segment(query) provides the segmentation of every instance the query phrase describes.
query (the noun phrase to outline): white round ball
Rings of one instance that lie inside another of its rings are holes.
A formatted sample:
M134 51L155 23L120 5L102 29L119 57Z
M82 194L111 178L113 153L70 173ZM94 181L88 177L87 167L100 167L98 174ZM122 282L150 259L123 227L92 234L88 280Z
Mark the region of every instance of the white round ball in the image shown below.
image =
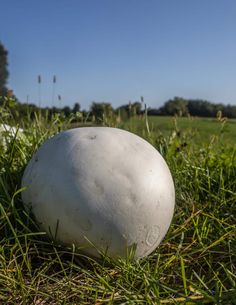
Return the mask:
M173 181L166 162L154 147L141 138L129 132L115 128L99 127L88 127L69 130L58 134L46 141L32 158L25 170L22 181L22 186L27 188L22 194L22 199L27 208L31 208L40 226L44 230L53 238L67 245L74 244L89 255L99 256L98 251L106 252L110 257L125 257L131 247L136 246L135 258L140 258L148 255L158 246L168 230L173 216L175 201L175 194Z

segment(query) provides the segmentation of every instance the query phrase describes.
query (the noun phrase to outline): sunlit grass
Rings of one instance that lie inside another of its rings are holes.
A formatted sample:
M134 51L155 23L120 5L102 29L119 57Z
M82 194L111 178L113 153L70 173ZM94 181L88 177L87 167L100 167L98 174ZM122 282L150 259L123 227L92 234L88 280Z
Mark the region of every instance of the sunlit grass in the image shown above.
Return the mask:
M58 116L53 117L49 122L39 114L34 114L34 121L30 116L20 124L24 129L24 137L0 135L6 138L6 147L1 146L0 165L0 303L5 304L208 304L236 304L236 158L235 137L227 137L228 122L207 121L208 130L202 121L196 121L199 127L193 128L186 123L189 119L178 119L157 117L149 119L150 131L147 131L145 118L134 118L127 122L116 123L107 119L106 124L128 129L147 139L162 153L169 166L175 181L176 191L176 206L174 218L167 236L156 251L146 258L139 261L134 261L130 259L114 261L107 257L96 261L68 248L53 244L44 233L39 231L32 216L24 210L21 200L21 179L24 168L39 145L51 136L64 129L70 128L70 121ZM7 113L0 123L15 124L13 118ZM169 127L164 128L164 121Z
M161 134L167 137L171 135L174 131L179 132L182 138L187 135L191 134L191 136L194 136L194 143L192 140L191 144L195 143L199 145L207 143L211 141L218 141L218 143L229 144L233 144L233 141L236 146L236 120L232 119L228 119L222 118L223 119L211 118L185 117L180 118L176 117L150 116L152 117L148 117L150 131L156 134ZM132 118L128 121L123 123L123 127L133 129L137 134L147 133L144 123L144 118L136 116Z

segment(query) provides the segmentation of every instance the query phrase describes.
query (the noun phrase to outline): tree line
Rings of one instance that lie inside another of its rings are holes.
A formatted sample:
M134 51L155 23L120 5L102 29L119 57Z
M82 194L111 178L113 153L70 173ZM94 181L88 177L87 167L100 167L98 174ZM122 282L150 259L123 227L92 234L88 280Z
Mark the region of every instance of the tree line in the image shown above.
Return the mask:
M145 104L139 101L133 102L114 108L111 103L103 102L92 102L88 110L81 109L80 103L75 103L72 107L68 106L60 107L48 107L40 108L34 104L22 103L13 98L8 98L0 97L0 106L3 107L12 109L12 113L21 118L31 115L33 119L35 112L39 112L44 116L50 118L56 114L60 114L67 118L74 116L81 117L89 121L93 121L97 123L103 122L108 118L117 118L120 120L126 120L134 116L143 116L145 112L149 116L153 116L157 115L162 116L186 116L211 117L216 117L218 116L230 118L236 118L236 106L232 105L217 104L204 100L185 99L180 97L175 97L164 103L164 105L158 108L147 108L145 111Z
M216 117L219 112L224 116L230 118L236 118L236 105L227 105L220 103L213 103L206 100L198 99L185 99L181 97L175 97L169 100L161 107L157 109L152 108L148 109L148 115L167 115L171 116L176 115L181 116L185 116L192 115L190 116L209 117Z

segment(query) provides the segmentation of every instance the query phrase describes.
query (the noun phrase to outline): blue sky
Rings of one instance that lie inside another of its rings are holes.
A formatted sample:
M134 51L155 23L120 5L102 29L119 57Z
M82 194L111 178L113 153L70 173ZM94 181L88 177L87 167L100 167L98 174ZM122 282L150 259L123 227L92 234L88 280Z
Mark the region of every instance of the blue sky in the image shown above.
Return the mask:
M22 102L26 101L28 95L29 101L37 104L39 100L37 74L42 76L41 91L42 105L52 105L53 99L53 75L57 75L57 82L55 86L55 96L60 94L62 98L61 104L73 105L77 101L87 110L92 101L104 101L112 103L114 107L139 99L142 95L150 107L158 107L171 97L178 96L189 98L201 98L216 102L236 104L236 0L230 0L75 0L1 0L0 40L9 52L9 69L10 75L8 84ZM55 97L54 105L59 104Z

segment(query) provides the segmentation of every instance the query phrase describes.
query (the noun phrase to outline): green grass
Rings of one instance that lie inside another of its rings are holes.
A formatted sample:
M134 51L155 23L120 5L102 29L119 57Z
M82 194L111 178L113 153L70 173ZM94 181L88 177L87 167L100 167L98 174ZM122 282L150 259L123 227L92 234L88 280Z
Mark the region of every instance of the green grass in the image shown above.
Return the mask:
M236 143L236 120L231 119L227 120L223 118L220 119L214 118L182 117L180 118L176 117L150 116L148 120L150 132L157 134L161 134L167 137L171 135L173 131L177 131L181 133L181 137L191 134L194 138L194 142L199 145L203 143L208 143L213 140L214 141L222 141L219 143L229 144ZM123 124L124 128L130 128L140 134L146 133L144 121L144 118L140 117L136 117Z
M161 117L149 118L149 133L144 119L137 118L117 125L137 133L152 143L162 153L170 168L176 185L176 206L174 218L168 233L161 245L149 257L135 262L130 258L114 261L106 257L96 261L70 249L54 244L44 233L39 231L33 219L23 208L21 200L21 179L23 171L32 154L45 139L58 132L69 127L70 123L57 116L49 124L38 115L33 123L29 118L23 122L24 136L19 139L6 137L6 148L1 147L0 164L0 304L207 304L236 304L236 172L235 121L228 122L206 119L191 119L185 118L177 119ZM4 122L12 123L11 115L5 115Z

